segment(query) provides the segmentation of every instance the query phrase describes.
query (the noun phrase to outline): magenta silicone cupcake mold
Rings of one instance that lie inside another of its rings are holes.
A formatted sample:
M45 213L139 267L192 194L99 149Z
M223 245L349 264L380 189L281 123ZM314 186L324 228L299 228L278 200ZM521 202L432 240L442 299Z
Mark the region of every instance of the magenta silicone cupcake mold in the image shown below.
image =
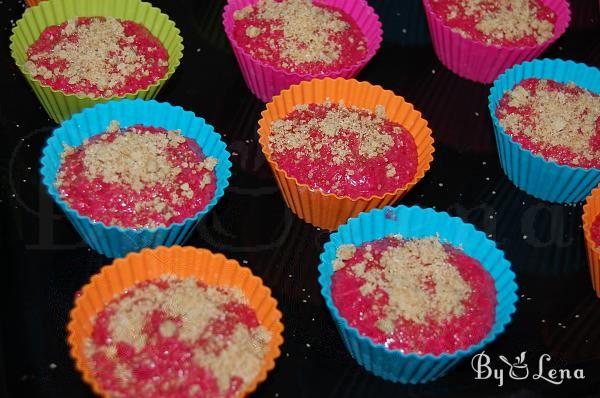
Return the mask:
M439 15L433 12L431 5L431 0L423 0L425 10L435 52L442 63L453 72L464 78L483 83L491 83L503 72L514 65L536 58L552 44L566 31L571 19L571 13L568 0L540 0L557 14L557 18L552 38L539 45L522 47L510 46L490 45L464 37L452 30Z
M233 35L234 23L233 16L234 12L247 6L256 4L259 0L229 0L224 9L223 22L226 33L238 62L245 81L251 92L264 102L270 101L273 96L292 85L302 81L328 77L335 78L339 77L348 78L355 77L376 53L380 46L382 39L381 23L377 15L365 0L314 0L314 4L324 4L341 10L348 14L357 24L366 38L367 44L367 55L359 62L333 72L314 74L291 73L254 58L238 45Z

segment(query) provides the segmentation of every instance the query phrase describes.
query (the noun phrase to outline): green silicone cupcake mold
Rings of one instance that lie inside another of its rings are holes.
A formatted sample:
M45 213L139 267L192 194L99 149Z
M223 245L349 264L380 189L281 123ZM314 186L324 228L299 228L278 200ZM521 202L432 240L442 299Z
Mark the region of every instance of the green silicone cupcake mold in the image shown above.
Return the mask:
M66 120L83 109L99 103L126 98L131 99L151 99L155 97L166 82L176 70L183 55L183 40L178 29L168 16L149 3L138 0L50 0L42 2L37 6L29 8L25 11L22 18L17 22L10 40L11 55L50 117L57 122ZM154 36L158 38L169 53L169 64L167 72L160 80L145 88L123 96L117 96L93 98L78 94L67 94L53 89L49 86L41 83L30 74L24 67L27 57L27 50L38 38L43 30L50 26L59 24L71 18L87 16L111 16L116 18L130 20L145 26Z

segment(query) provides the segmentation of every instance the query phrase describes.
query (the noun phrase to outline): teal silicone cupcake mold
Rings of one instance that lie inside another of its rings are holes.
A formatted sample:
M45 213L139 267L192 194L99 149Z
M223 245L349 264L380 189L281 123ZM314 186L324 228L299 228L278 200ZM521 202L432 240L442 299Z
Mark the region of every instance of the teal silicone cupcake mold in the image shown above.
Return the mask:
M418 207L398 206L372 210L351 219L330 236L330 240L325 244L319 267L321 292L346 347L354 359L367 370L378 376L391 381L412 384L429 382L444 375L461 360L471 356L496 339L505 329L510 322L515 309L517 285L509 263L493 241L489 240L484 233L476 230L474 226L446 213ZM367 337L362 335L341 316L332 299L331 292L332 263L336 256L337 248L343 244L352 244L356 245L382 238L391 234L399 234L406 238L417 238L438 235L442 241L462 248L466 254L478 260L494 279L497 295L496 316L494 324L486 337L479 343L458 351L439 355L408 353L388 349L384 345L375 343Z
M499 157L502 168L509 179L518 187L529 194L543 200L559 203L573 203L583 201L600 182L600 170L592 168L588 169L557 164L527 150L512 140L511 136L507 134L496 116L495 111L501 99L506 91L510 90L521 81L528 78L549 79L563 83L573 82L577 85L594 93L600 94L600 70L583 64L557 59L543 59L519 64L505 71L494 83L489 96L489 109L493 123Z
M76 114L54 131L43 150L41 173L44 183L53 199L66 215L86 243L95 250L109 257L121 257L130 252L135 252L147 247L153 248L161 245L170 246L183 243L189 236L201 218L209 212L223 195L231 173L230 155L220 135L203 119L180 107L154 101L132 100L124 100L100 104ZM55 186L56 174L60 166L63 143L73 146L78 146L87 138L105 131L111 120L118 120L123 127L139 124L181 130L182 135L195 140L202 149L204 155L217 158L218 162L215 169L217 180L216 192L210 203L202 210L181 222L152 229L145 228L135 229L107 225L80 214L71 208L60 196Z

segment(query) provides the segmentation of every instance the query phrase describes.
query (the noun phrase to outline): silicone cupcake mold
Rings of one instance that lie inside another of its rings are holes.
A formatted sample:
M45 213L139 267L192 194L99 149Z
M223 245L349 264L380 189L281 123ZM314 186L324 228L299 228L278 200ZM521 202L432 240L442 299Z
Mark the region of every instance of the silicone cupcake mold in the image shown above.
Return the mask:
M10 40L11 55L19 68L48 114L54 121L59 122L69 119L71 115L95 104L108 101L126 98L131 99L151 99L155 97L179 65L183 54L183 40L173 21L160 11L149 3L138 0L47 0L34 7L28 8L21 19L17 22ZM37 39L45 28L59 24L71 18L85 16L110 16L122 19L131 20L144 26L155 36L159 39L169 54L168 69L165 75L155 83L145 88L123 96L101 97L93 98L78 94L66 94L41 83L30 74L24 66L27 59L27 50Z
M276 358L280 357L280 347L283 342L282 332L284 327L281 321L282 313L277 309L278 302L271 296L271 290L265 286L260 278L253 275L250 269L242 266L236 261L203 249L176 246L170 248L160 247L153 250L145 249L138 253L132 253L124 258L116 259L111 265L103 267L81 290L81 294L76 298L74 307L70 313L70 320L67 327L70 355L74 359L77 370L82 373L84 381L90 385L95 393L104 397L108 397L94 377L84 353L84 341L91 336L93 325L93 318L114 298L139 282L158 278L164 275L174 275L181 278L193 277L210 286L223 286L239 288L247 299L250 307L255 310L259 323L272 333L268 354L264 358L263 365L258 375L241 396L246 396L255 390L258 384L265 380L268 372L274 368Z
M97 105L73 116L71 120L65 122L53 132L44 149L41 161L43 182L54 200L65 213L85 242L95 250L109 257L119 257L146 247L155 247L161 245L170 246L184 242L191 233L200 219L209 212L223 195L229 179L231 164L225 144L221 140L221 136L201 118L190 112L166 103L138 100L124 100ZM64 150L63 143L73 146L80 145L84 139L105 131L111 120L118 120L122 127L141 124L175 130L180 129L182 135L195 140L202 149L205 156L211 156L219 159L215 171L217 181L215 195L207 206L201 211L179 223L175 223L153 229L127 229L116 226L108 226L101 222L96 222L70 208L66 202L62 200L55 186L56 175L61 161L61 155Z
M525 47L490 45L461 36L445 24L441 17L434 13L431 6L431 0L423 0L424 5L435 52L442 63L449 69L461 77L481 83L490 83L502 72L514 65L537 57L561 36L566 30L570 21L570 11L568 2L564 0L543 0L541 1L558 14L552 38L539 45Z
M600 249L594 240L593 240L591 231L593 223L600 213L600 186L594 189L588 197L584 206L583 207L583 228L589 268L592 285L598 297L600 298Z
M330 240L325 244L319 267L321 292L347 349L355 360L367 370L378 376L391 381L411 384L428 382L443 376L462 359L471 356L496 339L511 321L517 299L515 277L502 251L483 233L458 218L450 216L446 213L418 207L399 206L373 210L351 219L330 236ZM331 294L331 277L333 273L332 263L336 256L337 248L344 243L357 245L384 237L391 234L399 234L405 238L417 238L438 235L441 240L456 246L460 246L466 254L478 260L493 277L497 294L496 317L494 325L488 335L480 343L452 353L418 355L414 353L405 354L397 350L389 350L383 345L374 343L368 338L363 336L342 317L333 302Z
M600 170L592 168L586 169L578 167L571 167L546 160L542 157L522 148L522 146L513 141L500 124L495 112L500 100L506 91L510 90L521 81L528 78L542 78L551 79L561 83L571 82L594 93L600 93L600 70L586 65L570 61L543 59L524 63L513 67L500 76L493 84L489 97L489 109L493 123L497 146L501 165L508 178L518 187L531 195L543 200L560 203L571 203L583 201L593 188L600 183Z
M287 204L294 213L307 222L325 229L334 230L348 219L366 210L391 204L403 197L425 174L433 160L434 142L426 121L412 105L390 91L366 82L360 82L353 80L325 78L304 82L283 91L270 102L261 114L258 133L262 150L273 172ZM353 198L327 193L313 189L291 177L272 160L268 143L272 121L285 117L297 104L323 103L328 98L335 104L341 100L348 106L352 105L374 111L377 105L383 105L389 120L397 122L407 129L414 138L417 148L418 159L417 170L413 180L404 186L379 196Z
M332 73L316 75L310 74L291 73L274 67L262 61L255 59L245 52L236 42L233 35L234 20L233 16L234 12L247 6L255 4L258 0L230 0L224 9L223 22L227 36L230 42L246 83L254 95L264 102L269 102L274 95L294 84L315 78L334 77L350 78L356 76L375 54L380 46L382 38L381 24L372 7L369 6L365 0L318 0L314 3L328 5L343 10L357 23L367 40L367 55L359 62Z

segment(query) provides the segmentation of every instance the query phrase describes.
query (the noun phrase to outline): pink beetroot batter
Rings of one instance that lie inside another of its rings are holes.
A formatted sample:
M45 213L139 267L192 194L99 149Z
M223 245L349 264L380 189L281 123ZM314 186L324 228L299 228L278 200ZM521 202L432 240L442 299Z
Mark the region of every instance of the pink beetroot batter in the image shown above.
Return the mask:
M373 196L395 191L412 181L416 173L418 159L416 145L413 137L403 126L386 118L384 108L378 105L377 112L357 108L347 107L342 104L325 103L321 104L299 105L284 118L273 122L269 142L273 160L290 176L311 187L325 192L353 198Z
M496 115L500 123L511 137L525 149L542 156L547 160L573 167L600 168L600 96L573 84L565 84L547 79L527 78L504 94L496 110Z
M197 143L191 139L181 136L177 131L168 131L163 128L137 125L121 130L118 126L112 123L107 132L96 135L80 146L75 148L67 146L57 176L56 186L62 199L79 214L109 225L116 225L126 228L149 228L181 222L205 208L214 196L216 187L215 158L205 157Z
M94 376L102 389L113 397L216 398L237 397L259 373L271 336L270 332L259 324L256 314L237 289L210 287L191 278L162 277L158 279L139 283L111 301L94 319L91 337L85 343L85 352ZM244 367L237 366L236 361L243 361Z
M600 218L598 215L594 220L592 224L591 231L591 237L593 241L597 247L600 247Z
M56 90L71 94L81 94L93 97L109 97L115 95L120 96L143 89L156 82L166 74L168 67L168 53L160 41L143 26L132 21L101 17L80 17L46 28L28 50L25 67L36 79Z
M331 289L333 301L343 318L362 335L369 337L372 341L406 353L431 354L451 353L478 343L489 333L495 321L496 292L493 279L478 261L451 245L441 244L437 238L407 240L396 237L387 237L354 247L341 247L334 268L338 269L333 273ZM390 271L391 278L386 282L373 283L390 264L381 259L390 258L388 250L414 243L417 247L425 241L428 247L437 247L446 257L442 262L440 280L455 280L451 290L464 293L458 297L437 296L435 271L414 285L410 283L411 265L421 270L433 267L432 254L426 249L414 258L396 258L399 269ZM436 302L449 303L454 302L451 314L437 312ZM421 294L421 301L415 299L417 293ZM407 285L401 289L402 282ZM366 290L370 283L373 287Z
M523 47L528 46L536 46L552 38L556 19L556 13L541 0L427 0L431 5L433 12L442 18L447 26L464 37L488 44Z
M358 63L365 58L367 51L366 38L354 20L343 11L327 5L314 4L309 0L260 0L254 5L238 10L234 14L233 36L237 44L253 57L277 68L291 72L317 75L340 70Z

